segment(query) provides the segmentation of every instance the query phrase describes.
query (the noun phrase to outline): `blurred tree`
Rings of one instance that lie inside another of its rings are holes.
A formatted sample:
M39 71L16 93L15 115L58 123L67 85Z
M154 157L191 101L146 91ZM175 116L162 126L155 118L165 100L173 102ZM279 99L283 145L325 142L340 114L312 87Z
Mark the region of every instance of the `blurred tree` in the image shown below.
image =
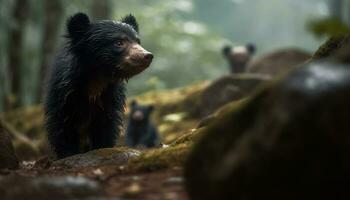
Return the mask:
M5 109L7 109L20 106L21 96L21 52L23 44L23 38L25 23L27 18L29 14L29 5L28 0L16 0L12 16L14 20L15 24L11 28L9 36L9 49L8 47L9 55L9 59L8 68L10 84L10 95L7 96Z
M41 101L43 94L43 90L45 83L49 67L53 58L55 54L57 40L58 36L58 32L60 29L60 23L64 13L63 5L61 0L48 0L43 1L44 5L44 9L43 38L41 49L42 53L40 66L39 73L39 80L36 99L36 103L39 103Z
M343 15L343 9L342 9L345 2L343 1L345 0L330 0L329 3L330 11L332 16L339 19L342 19Z
M94 0L92 4L92 7L91 11L92 15L95 20L101 20L108 19L111 15L111 1L107 0Z

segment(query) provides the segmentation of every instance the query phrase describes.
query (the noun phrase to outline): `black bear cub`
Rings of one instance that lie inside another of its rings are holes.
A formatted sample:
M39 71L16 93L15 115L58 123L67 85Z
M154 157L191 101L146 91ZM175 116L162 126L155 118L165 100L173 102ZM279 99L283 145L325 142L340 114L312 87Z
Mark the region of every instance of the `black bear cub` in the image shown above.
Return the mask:
M230 66L230 72L233 73L241 73L245 71L247 65L251 59L254 54L255 54L256 48L253 44L248 44L244 46L237 46L233 47L229 45L224 46L222 50L222 52L224 56L228 62Z
M150 116L153 111L153 105L146 106L137 104L137 101L132 101L130 108L130 112L126 134L126 138L125 142L127 146L132 147L138 146L139 147L145 147L149 148L153 147L160 146L160 142L158 133L155 127L150 120Z
M67 20L66 44L61 50L54 62L49 82L45 104L46 124L48 139L57 158L62 158L94 149L111 147L115 145L123 122L125 102L125 80L141 72L150 65L153 55L141 47L138 32L138 25L136 19L131 15L126 16L120 21L105 20L96 22L91 22L88 16L82 13L78 13Z

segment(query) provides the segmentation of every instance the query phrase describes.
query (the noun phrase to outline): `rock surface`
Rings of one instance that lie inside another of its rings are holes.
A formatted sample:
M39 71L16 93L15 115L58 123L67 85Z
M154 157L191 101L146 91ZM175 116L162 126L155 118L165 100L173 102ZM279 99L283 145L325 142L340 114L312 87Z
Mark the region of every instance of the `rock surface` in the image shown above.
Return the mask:
M350 179L350 105L350 65L327 63L313 63L295 70L282 79L263 89L242 105L219 116L207 127L201 130L202 138L195 146L186 163L185 175L186 185L191 199L196 200L218 199L225 200L234 199L238 200L273 199L349 199L350 195L347 189L347 184Z
M11 138L8 132L3 126L1 120L0 123L0 169L14 169L18 167L19 165L18 159L14 151L14 148L12 143Z
M126 148L108 148L104 149L101 149L95 150L82 154L80 154L72 156L53 162L52 165L54 167L77 168L92 167L96 166L111 165L122 165L127 163L130 158L132 158L136 157L140 155L140 152L138 151Z
M292 69L296 66L305 63L308 59L312 58L310 54L301 50L297 49L289 48L291 49L283 49L264 55L259 58L258 58L250 63L247 68L247 72L252 73L266 74L274 76Z

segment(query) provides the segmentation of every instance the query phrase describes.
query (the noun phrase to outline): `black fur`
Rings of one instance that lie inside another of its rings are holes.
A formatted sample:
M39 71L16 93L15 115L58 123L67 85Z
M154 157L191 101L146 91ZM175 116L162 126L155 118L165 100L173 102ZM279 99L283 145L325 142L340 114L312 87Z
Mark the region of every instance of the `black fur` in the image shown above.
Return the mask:
M77 13L77 14L73 16L68 20L67 24L67 28L68 36L72 38L75 41L79 40L79 37L82 37L88 30L91 24L89 19L88 16L82 13Z
M126 134L126 145L131 147L140 146L149 148L158 146L160 145L159 136L155 126L151 123L150 116L153 111L153 106L147 106L139 105L134 101L133 101L130 108L131 108L130 114L129 116L127 129ZM138 112L142 115L137 118L138 117L134 115Z
M252 55L254 55L256 51L256 46L253 44L252 43L248 43L246 46L248 50L248 52Z
M48 133L48 139L57 158L62 158L93 149L112 147L115 145L117 139L123 122L125 101L125 79L129 78L123 70L126 70L120 66L126 56L126 52L122 49L115 47L115 41L121 36L126 36L131 41L139 43L138 34L132 27L136 24L128 24L120 22L115 22L106 20L94 23L90 22L88 16L82 13L78 13L69 19L67 23L67 43L55 60L53 66L48 87L48 91L45 104L46 126ZM132 16L127 17L132 18L136 21Z

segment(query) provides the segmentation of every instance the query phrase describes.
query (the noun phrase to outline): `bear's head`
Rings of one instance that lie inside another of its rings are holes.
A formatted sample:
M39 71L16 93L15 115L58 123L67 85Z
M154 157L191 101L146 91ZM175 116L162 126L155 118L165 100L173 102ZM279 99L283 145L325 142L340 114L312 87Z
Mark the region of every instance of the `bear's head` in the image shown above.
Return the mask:
M130 108L130 116L129 118L132 123L139 124L145 124L149 123L150 119L150 116L154 109L154 106L152 105L139 105L134 99L131 103Z
M118 79L127 79L141 72L149 66L153 59L153 55L142 47L140 43L140 39L138 33L138 24L134 16L130 15L126 16L120 21L103 20L96 22L91 22L88 16L83 13L77 13L67 21L67 36L70 40L70 49L77 58L77 62L84 64L92 74L101 75L105 78L110 76L113 80Z
M248 45L240 46L235 46L233 47L229 45L224 46L222 50L222 52L225 58L226 58L230 65L232 73L233 72L242 72L245 70L246 64L250 61L251 57L255 54L256 49L255 45L251 44L246 44Z

